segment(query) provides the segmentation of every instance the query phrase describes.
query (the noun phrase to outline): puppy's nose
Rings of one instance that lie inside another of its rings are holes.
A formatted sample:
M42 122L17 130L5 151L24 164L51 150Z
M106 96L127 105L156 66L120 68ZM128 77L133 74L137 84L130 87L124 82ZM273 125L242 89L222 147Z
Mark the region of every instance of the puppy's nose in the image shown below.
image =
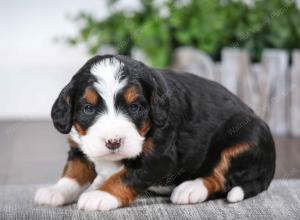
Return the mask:
M106 140L105 144L107 148L111 150L115 150L119 148L121 145L121 139L109 139L107 140Z

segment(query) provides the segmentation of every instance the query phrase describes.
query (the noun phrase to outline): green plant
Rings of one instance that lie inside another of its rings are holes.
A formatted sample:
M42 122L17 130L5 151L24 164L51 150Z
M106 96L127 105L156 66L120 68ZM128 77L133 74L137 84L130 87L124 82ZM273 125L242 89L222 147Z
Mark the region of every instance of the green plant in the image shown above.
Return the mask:
M261 52L265 48L285 48L289 50L300 47L300 16L295 1L291 0L254 0L252 5L245 4L240 0L191 0L184 5L180 5L181 0L165 0L162 6L158 7L154 4L154 0L140 0L142 7L141 11L136 11L129 13L124 10L111 10L111 14L106 18L102 20L98 20L88 12L82 12L76 16L75 22L81 22L78 35L68 39L71 44L85 43L91 54L97 53L98 49L104 45L108 44L114 46L120 54L129 55L133 47L137 47L145 53L153 65L160 67L165 67L170 63L172 55L175 49L180 46L192 46L208 53L212 58L216 60L220 59L220 54L223 47L238 47L248 49L253 60L260 60ZM170 13L163 16L160 13L161 7ZM109 0L110 6L114 6L119 0Z

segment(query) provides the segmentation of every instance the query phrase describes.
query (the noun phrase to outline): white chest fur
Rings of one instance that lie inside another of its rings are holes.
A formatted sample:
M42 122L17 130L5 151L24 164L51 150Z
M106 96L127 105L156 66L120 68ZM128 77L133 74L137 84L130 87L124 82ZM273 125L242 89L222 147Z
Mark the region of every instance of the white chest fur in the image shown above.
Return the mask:
M100 185L111 176L122 169L123 167L122 163L117 161L112 161L100 159L91 159L93 162L95 167L96 173L97 171L97 176L94 181L89 190L94 190L98 188L99 188Z
M112 161L100 159L96 159L92 160L94 163L97 174L105 179L109 178L110 176L119 171L123 168L123 166L121 162L117 161Z

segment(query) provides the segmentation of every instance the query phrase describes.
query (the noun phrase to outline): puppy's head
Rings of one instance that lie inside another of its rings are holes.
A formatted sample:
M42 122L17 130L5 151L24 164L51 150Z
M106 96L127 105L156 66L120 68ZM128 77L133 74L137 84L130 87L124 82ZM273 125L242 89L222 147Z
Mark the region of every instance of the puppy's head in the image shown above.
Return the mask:
M52 109L52 117L55 127L62 133L66 134L71 132L72 139L77 142L85 154L92 159L96 159L100 158L112 160L119 160L133 158L139 155L143 149L143 143L150 130L156 127L164 126L167 120L168 108L168 92L166 84L158 71L152 69L137 61L121 56L96 56L88 61L78 72L72 79L70 83L64 88L55 102Z

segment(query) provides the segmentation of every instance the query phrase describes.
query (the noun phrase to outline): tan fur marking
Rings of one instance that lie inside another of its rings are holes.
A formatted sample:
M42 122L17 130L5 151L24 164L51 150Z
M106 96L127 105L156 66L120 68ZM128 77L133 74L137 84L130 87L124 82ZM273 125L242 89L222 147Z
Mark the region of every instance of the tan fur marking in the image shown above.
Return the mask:
M69 144L70 147L73 148L78 148L79 146L79 144L74 141L71 137L72 136L68 136L67 140Z
M144 137L146 135L150 128L150 123L148 119L146 122L145 120L143 127L139 129L138 130L139 134Z
M146 139L143 145L143 151L144 155L148 155L152 153L154 147L153 140L152 138L147 138L149 139Z
M130 87L125 91L124 96L126 103L129 104L135 101L138 96L138 94L137 89L133 86L131 87Z
M96 105L98 100L98 96L95 90L91 89L92 88L87 88L85 91L84 97L87 102L93 105Z
M225 176L229 169L230 167L232 157L233 158L248 150L251 146L248 144L239 144L225 150L222 152L220 161L214 169L211 175L207 177L205 177L203 182L207 189L210 195L216 192L220 192L224 190L226 181Z
M67 162L67 163L64 169L63 176L64 177L66 177L74 179L78 182L79 185L83 186L87 184L88 183L92 183L96 176L96 171L95 173L94 167L92 163L86 160L82 160L78 158L75 159Z
M125 206L129 205L132 201L133 202L137 195L137 194L133 188L127 186L122 182L122 178L127 172L127 170L126 169L122 169L122 170L115 174L110 177L100 188L100 190L107 192L113 195L118 198L118 199L124 207Z
M81 127L79 123L75 123L74 125L76 130L77 130L77 131L81 136L86 135L86 130L85 130Z

